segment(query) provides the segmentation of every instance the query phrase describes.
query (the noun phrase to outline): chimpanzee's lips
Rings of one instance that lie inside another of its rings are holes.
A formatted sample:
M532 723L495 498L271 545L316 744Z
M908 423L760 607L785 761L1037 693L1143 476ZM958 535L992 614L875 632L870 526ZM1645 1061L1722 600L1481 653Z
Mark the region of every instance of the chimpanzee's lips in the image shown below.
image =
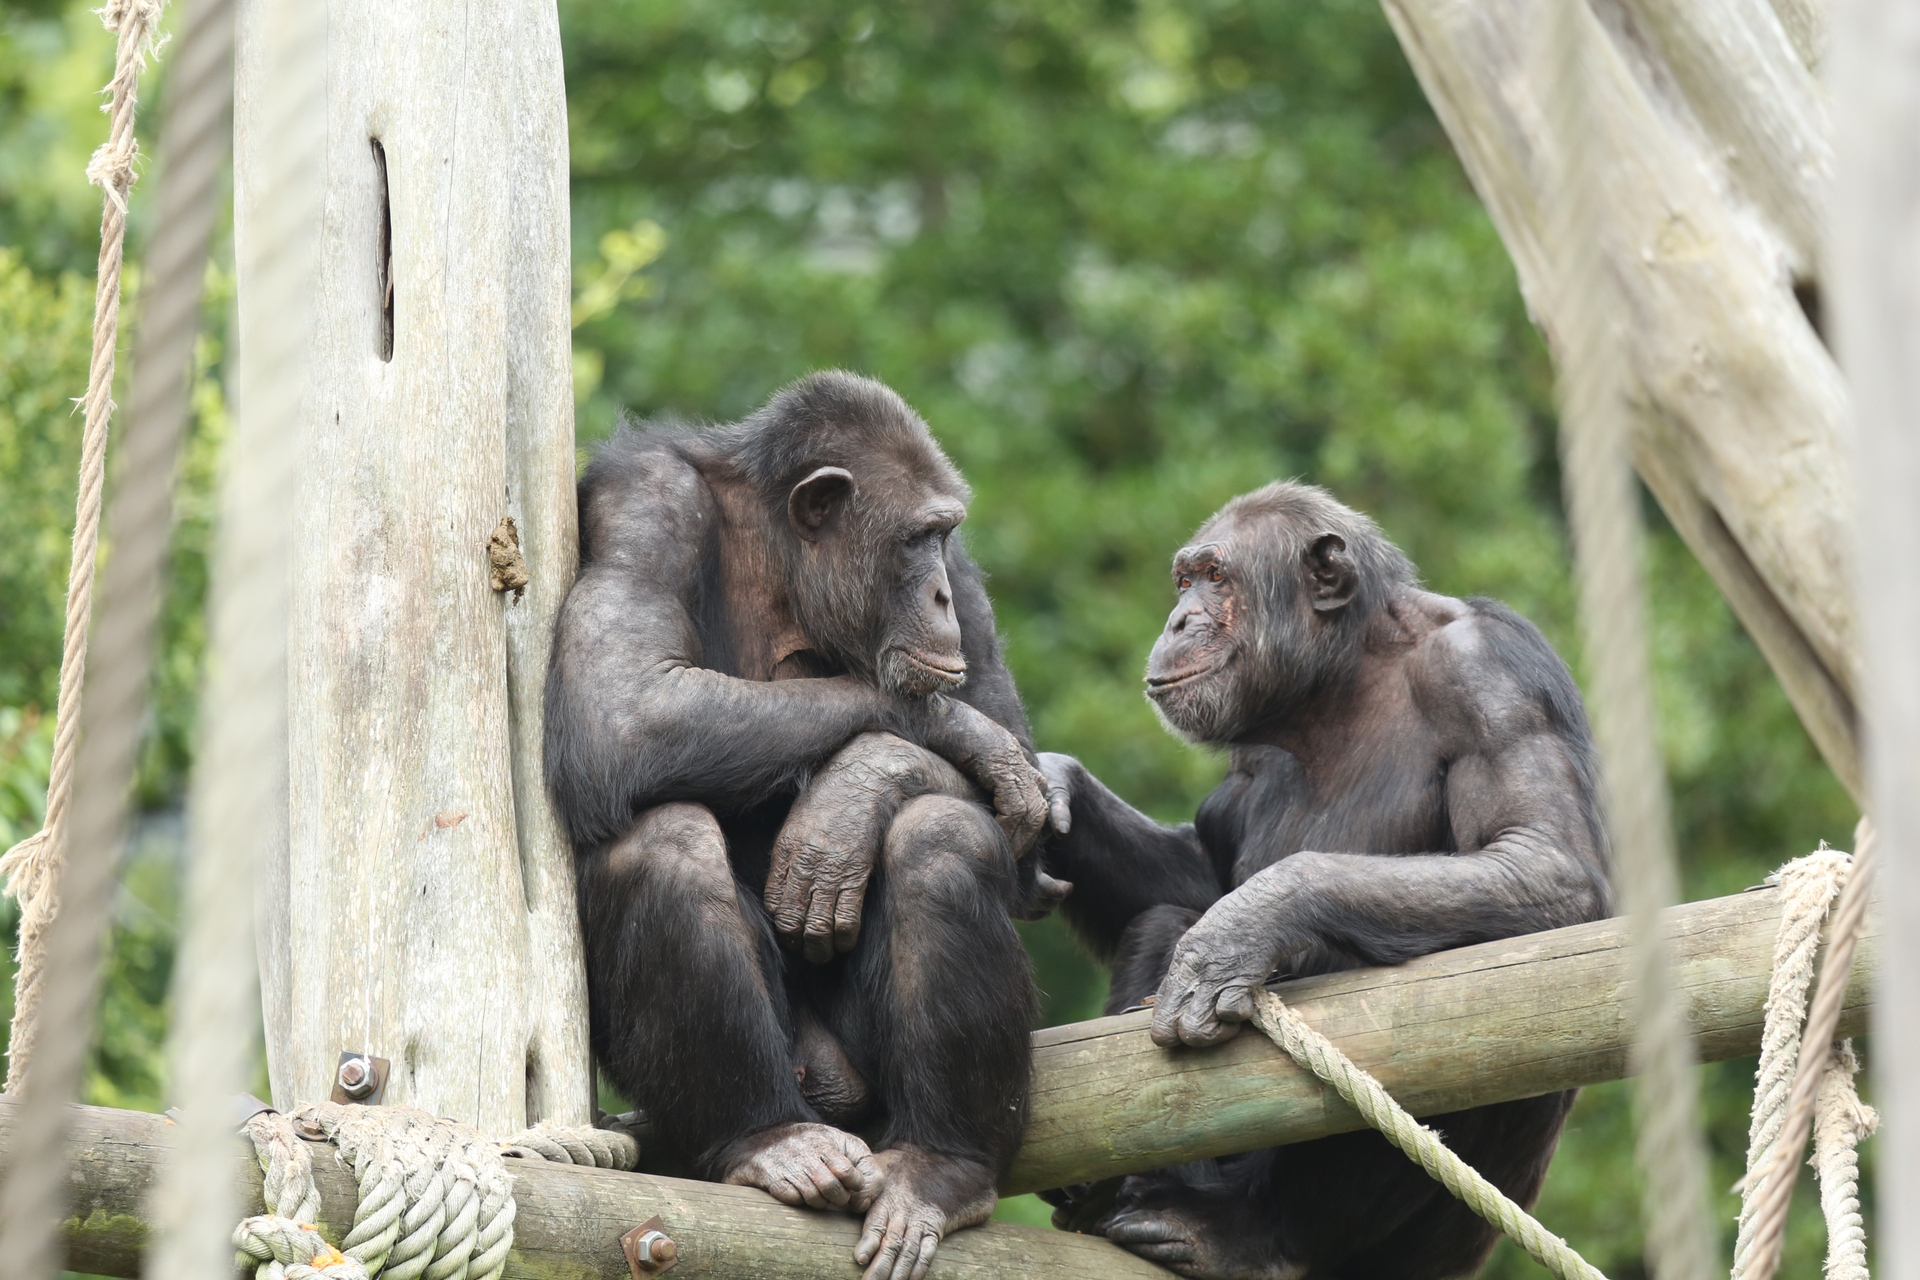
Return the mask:
M900 647L896 650L914 666L925 670L943 682L957 684L965 678L967 668L964 657L959 655L949 657L933 655L923 651Z
M1198 664L1169 673L1156 675L1150 673L1146 678L1149 696L1172 689L1187 682L1216 673L1224 666L1225 662L1210 662Z

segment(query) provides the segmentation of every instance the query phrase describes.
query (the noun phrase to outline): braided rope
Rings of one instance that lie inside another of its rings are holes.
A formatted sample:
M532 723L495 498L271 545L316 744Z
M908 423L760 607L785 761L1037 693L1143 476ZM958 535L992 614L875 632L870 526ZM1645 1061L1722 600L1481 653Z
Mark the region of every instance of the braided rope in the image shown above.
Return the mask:
M1499 1229L1560 1280L1605 1280L1605 1276L1453 1152L1435 1131L1421 1124L1392 1098L1381 1084L1303 1020L1274 993L1262 990L1255 994L1254 1023L1298 1063L1335 1089L1365 1120L1482 1218Z
M241 1267L253 1266L256 1280L368 1280L368 1271L358 1261L345 1257L325 1241L315 1228L283 1217L264 1215L246 1218L236 1227L231 1241L237 1251L236 1264Z
M66 854L68 825L80 735L80 701L86 673L89 625L98 552L117 343L128 192L135 181L134 163L138 150L134 132L139 77L155 45L162 0L108 0L98 15L117 38L115 71L107 86L109 135L88 164L87 177L104 191L89 382L82 401L85 412L49 786L43 828L0 855L0 873L22 907L6 1092L20 1094L34 1045L46 962L46 936L58 907L56 884Z
M502 1144L502 1153L510 1157L535 1158L556 1163L629 1171L637 1166L640 1149L638 1140L624 1129L561 1125L548 1121L543 1121Z
M1774 954L1775 969L1768 999L1732 1277L1736 1280L1772 1280L1779 1266L1796 1165L1812 1127L1828 1241L1827 1277L1831 1280L1867 1280L1864 1228L1859 1210L1857 1145L1877 1124L1877 1114L1860 1102L1851 1082L1858 1066L1850 1041L1833 1040L1855 945L1863 921L1872 871L1872 825L1862 820L1855 857L1824 849L1787 865L1774 877L1787 897ZM1821 928L1836 895L1828 956L1809 1010L1807 997Z

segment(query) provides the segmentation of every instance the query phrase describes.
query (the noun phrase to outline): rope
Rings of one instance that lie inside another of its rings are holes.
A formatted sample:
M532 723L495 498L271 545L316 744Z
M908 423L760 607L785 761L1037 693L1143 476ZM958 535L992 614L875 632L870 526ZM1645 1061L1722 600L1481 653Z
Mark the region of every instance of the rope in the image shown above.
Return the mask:
M0 855L0 869L8 892L21 902L19 946L6 1092L20 1094L34 1046L48 931L57 909L56 883L67 850L67 832L80 736L80 706L88 655L88 631L97 559L117 342L128 193L135 180L137 83L149 53L155 51L162 0L108 0L98 16L117 37L115 72L103 91L108 93L109 135L88 163L87 178L104 191L89 383L82 401L85 412L49 786L43 828Z
M1768 1000L1733 1273L1734 1280L1771 1280L1778 1270L1794 1180L1792 1173L1812 1127L1828 1238L1828 1280L1866 1280L1864 1230L1858 1206L1856 1146L1878 1123L1874 1112L1859 1101L1851 1083L1858 1065L1850 1042L1833 1040L1870 889L1875 843L1871 824L1861 821L1855 857L1825 849L1784 867L1776 877L1788 899L1775 947L1775 969ZM1840 898L1834 910L1828 954L1809 1010L1806 998L1820 926L1835 892Z
M351 1164L356 1180L358 1206L340 1252L371 1280L500 1280L511 1248L516 1210L510 1177L498 1146L468 1126L409 1107L378 1107L325 1103L302 1107L291 1117L265 1112L248 1122L264 1174L264 1190L269 1210L305 1221L318 1216L320 1200L308 1156L294 1126L306 1126L330 1139ZM258 1280L272 1280L264 1265Z
M358 1262L342 1255L324 1240L315 1228L283 1217L268 1215L246 1218L235 1230L231 1241L238 1252L236 1263L242 1267L254 1266L256 1280L368 1280L368 1271Z
M510 1157L539 1159L551 1162L632 1172L637 1165L640 1151L639 1140L622 1128L609 1128L559 1125L549 1121L543 1121L502 1144L502 1154Z
M1498 1228L1560 1280L1605 1280L1605 1276L1453 1152L1435 1131L1419 1123L1389 1095L1385 1088L1271 992L1256 992L1253 1022L1297 1062L1333 1088L1359 1115L1482 1218Z
M185 877L182 931L171 996L169 1074L180 1115L174 1149L154 1196L155 1243L147 1280L198 1280L228 1271L233 1223L242 1210L229 1170L237 1153L230 1099L248 1085L259 1008L253 908L257 867L285 814L288 546L303 398L311 249L318 237L317 161L321 153L325 5L251 4L249 68L272 85L268 109L252 113L259 133L274 140L273 159L249 175L273 200L272 213L249 224L238 248L248 323L237 327L234 429L222 450L218 518L207 613L207 657L189 807L194 849ZM162 136L159 223L148 262L158 291L164 270L201 280L221 165L231 146L235 0L190 0L169 80L169 118ZM135 371L134 417L139 421L141 380L151 362L163 373L184 371L199 306L171 313L143 308L142 341L157 330L181 345L171 357L152 361L143 345ZM168 195L183 168L198 182L200 203L187 212L169 204ZM197 221L198 240L191 253L162 254ZM319 1208L292 1203L282 1206L284 1216L311 1223ZM183 419L186 386L175 386Z
M1672 979L1664 910L1679 898L1666 780L1658 741L1645 613L1644 540L1630 455L1629 376L1618 336L1624 305L1610 273L1610 255L1629 251L1607 243L1607 227L1597 215L1607 198L1606 185L1622 152L1594 95L1590 60L1610 54L1610 45L1585 4L1555 4L1548 73L1558 173L1552 210L1559 331L1549 334L1558 369L1566 502L1575 558L1578 601L1617 893L1629 923L1632 1006L1637 1030L1630 1057L1635 1083L1637 1157L1646 1174L1642 1204L1650 1266L1658 1280L1707 1280L1718 1268L1707 1197L1706 1155L1698 1118L1694 1045Z

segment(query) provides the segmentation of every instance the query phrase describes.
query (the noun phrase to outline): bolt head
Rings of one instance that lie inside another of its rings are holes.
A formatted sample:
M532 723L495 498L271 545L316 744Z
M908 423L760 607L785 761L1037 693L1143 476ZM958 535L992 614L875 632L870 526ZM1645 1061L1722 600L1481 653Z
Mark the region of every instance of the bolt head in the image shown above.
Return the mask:
M341 1064L338 1071L338 1082L343 1092L356 1100L372 1095L376 1082L376 1073L372 1062L363 1055L349 1059Z

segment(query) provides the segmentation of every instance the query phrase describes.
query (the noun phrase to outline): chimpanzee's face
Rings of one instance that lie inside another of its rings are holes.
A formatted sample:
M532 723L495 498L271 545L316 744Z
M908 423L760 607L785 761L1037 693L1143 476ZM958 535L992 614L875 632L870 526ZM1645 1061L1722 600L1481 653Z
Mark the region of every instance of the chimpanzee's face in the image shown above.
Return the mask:
M949 497L935 495L920 504L894 529L890 546L879 554L892 556L892 574L886 575L887 597L883 604L876 668L881 687L905 696L919 697L962 684L967 667L945 557L952 533L965 517L965 507Z
M1201 742L1228 741L1235 733L1243 701L1238 695L1240 646L1237 629L1244 611L1244 584L1236 573L1228 542L1207 540L1179 551L1172 570L1178 600L1152 652L1147 666L1147 695L1166 724L1179 735Z
M795 607L812 646L846 670L872 678L889 692L919 698L964 682L966 666L946 560L949 540L967 512L959 498L876 465L860 479L841 467L822 467L796 486L789 498L789 517L804 546L793 583Z

